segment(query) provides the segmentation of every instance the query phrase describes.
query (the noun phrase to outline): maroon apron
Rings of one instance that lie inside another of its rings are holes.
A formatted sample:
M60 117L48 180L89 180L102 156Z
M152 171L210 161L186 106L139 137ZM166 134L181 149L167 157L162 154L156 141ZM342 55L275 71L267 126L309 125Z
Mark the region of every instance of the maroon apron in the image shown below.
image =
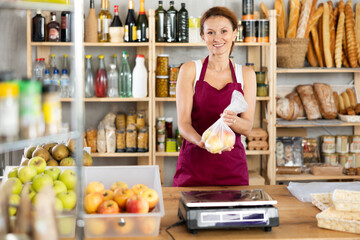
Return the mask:
M184 139L180 152L175 173L173 180L173 187L201 186L214 186L237 185L248 185L249 181L245 150L241 142L241 135L236 133L236 138L234 148L230 151L223 152L222 154L213 154L189 142ZM233 91L238 90L244 95L241 84L237 82L236 75L233 66L229 59L229 62L233 78L233 82L226 85L220 91L204 81L205 74L208 64L208 56L204 61L201 71L200 77L195 86L195 93L193 97L193 107L191 115L192 125L197 132L202 135L204 131L219 119L220 115L230 103Z

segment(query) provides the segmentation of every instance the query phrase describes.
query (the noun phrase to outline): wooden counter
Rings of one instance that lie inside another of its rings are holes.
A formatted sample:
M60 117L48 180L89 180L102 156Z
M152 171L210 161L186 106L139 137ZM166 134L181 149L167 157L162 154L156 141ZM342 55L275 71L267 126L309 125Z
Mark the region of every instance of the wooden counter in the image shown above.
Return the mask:
M236 189L247 189L262 188L274 198L278 201L277 207L279 211L280 225L272 228L272 232L264 232L263 228L220 230L200 230L194 235L188 232L184 225L174 227L169 230L176 240L206 239L206 240L253 239L274 239L293 240L306 239L339 240L360 239L360 235L323 229L317 227L317 223L315 215L321 211L310 203L304 203L294 198L284 185L268 186L224 187L180 188L170 188L172 187L163 188L163 194L165 209L165 215L161 220L161 224L159 236L146 238L141 237L141 239L160 239L169 240L172 238L166 233L165 229L179 220L177 216L178 208L178 200L180 196L180 191L201 190ZM140 238L132 238L137 240Z

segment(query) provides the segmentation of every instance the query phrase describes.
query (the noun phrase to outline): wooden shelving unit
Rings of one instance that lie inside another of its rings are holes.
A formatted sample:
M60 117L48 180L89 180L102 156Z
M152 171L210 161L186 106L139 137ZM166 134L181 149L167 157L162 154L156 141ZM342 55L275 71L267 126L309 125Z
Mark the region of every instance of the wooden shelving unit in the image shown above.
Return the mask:
M291 69L279 68L275 71L278 73L353 73L360 72L360 68L320 68L310 67L306 67L304 68L295 68Z
M143 98L109 98L107 97L103 98L99 98L93 97L95 98L84 98L83 101L86 102L96 102L100 103L101 102L146 102L150 101L150 99L149 97ZM75 101L71 98L62 98L61 101L64 102L70 102Z
M355 180L360 179L360 177L359 175L351 176L346 175L338 176L320 176L309 174L300 174L296 175L286 174L279 174L276 176L276 180L279 181L306 181L325 180Z
M133 153L129 152L126 152L122 153L91 153L91 155L92 157L101 158L118 157L116 158L133 157L150 157L150 153L148 152L143 153L141 152L135 152Z

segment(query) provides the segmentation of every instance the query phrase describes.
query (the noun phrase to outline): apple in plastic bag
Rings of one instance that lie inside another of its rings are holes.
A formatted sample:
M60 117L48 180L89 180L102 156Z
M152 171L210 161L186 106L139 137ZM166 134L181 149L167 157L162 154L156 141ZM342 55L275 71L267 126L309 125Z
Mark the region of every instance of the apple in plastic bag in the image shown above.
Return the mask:
M235 143L235 134L231 132L224 130L223 135L223 140L222 138L224 145L224 147L227 148L233 147Z
M210 136L205 143L205 146L208 151L212 153L219 153L224 148L224 144L220 138L218 134L213 134L215 135Z

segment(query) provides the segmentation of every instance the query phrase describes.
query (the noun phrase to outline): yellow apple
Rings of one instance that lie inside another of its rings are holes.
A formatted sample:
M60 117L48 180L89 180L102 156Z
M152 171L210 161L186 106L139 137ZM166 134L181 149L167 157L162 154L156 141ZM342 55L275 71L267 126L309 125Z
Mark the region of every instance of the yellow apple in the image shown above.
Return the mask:
M114 194L114 192L110 190L103 190L102 193L104 197L105 202L107 200L113 200Z
M150 211L155 207L159 200L159 196L157 192L153 189L149 188L142 192L141 196L145 198L148 202L149 203L149 207Z
M127 199L133 195L134 195L133 191L131 189L127 188L124 188L126 189L119 187L121 188L119 188L115 190L113 200L119 205L120 209L125 209L126 205Z
M126 208L127 212L132 213L148 213L149 211L149 205L147 200L143 197L139 195L134 195L130 197L129 197L126 203Z
M87 194L84 199L84 206L85 210L88 214L95 213L100 205L104 202L104 198L102 194L103 193L97 192L93 192L88 194Z
M94 192L103 192L105 188L104 189L104 185L100 182L91 182L87 185L86 194L88 194Z
M116 214L120 212L119 206L118 205L115 201L111 200L106 200L108 201L104 201L98 208L97 212L101 214Z
M132 192L133 190L134 194L138 195L142 193L144 190L148 189L148 187L144 184L135 184L132 188Z
M110 190L114 192L115 190L116 189L120 187L125 188L129 188L127 184L125 182L121 181L116 181L118 182L113 183L110 189Z

